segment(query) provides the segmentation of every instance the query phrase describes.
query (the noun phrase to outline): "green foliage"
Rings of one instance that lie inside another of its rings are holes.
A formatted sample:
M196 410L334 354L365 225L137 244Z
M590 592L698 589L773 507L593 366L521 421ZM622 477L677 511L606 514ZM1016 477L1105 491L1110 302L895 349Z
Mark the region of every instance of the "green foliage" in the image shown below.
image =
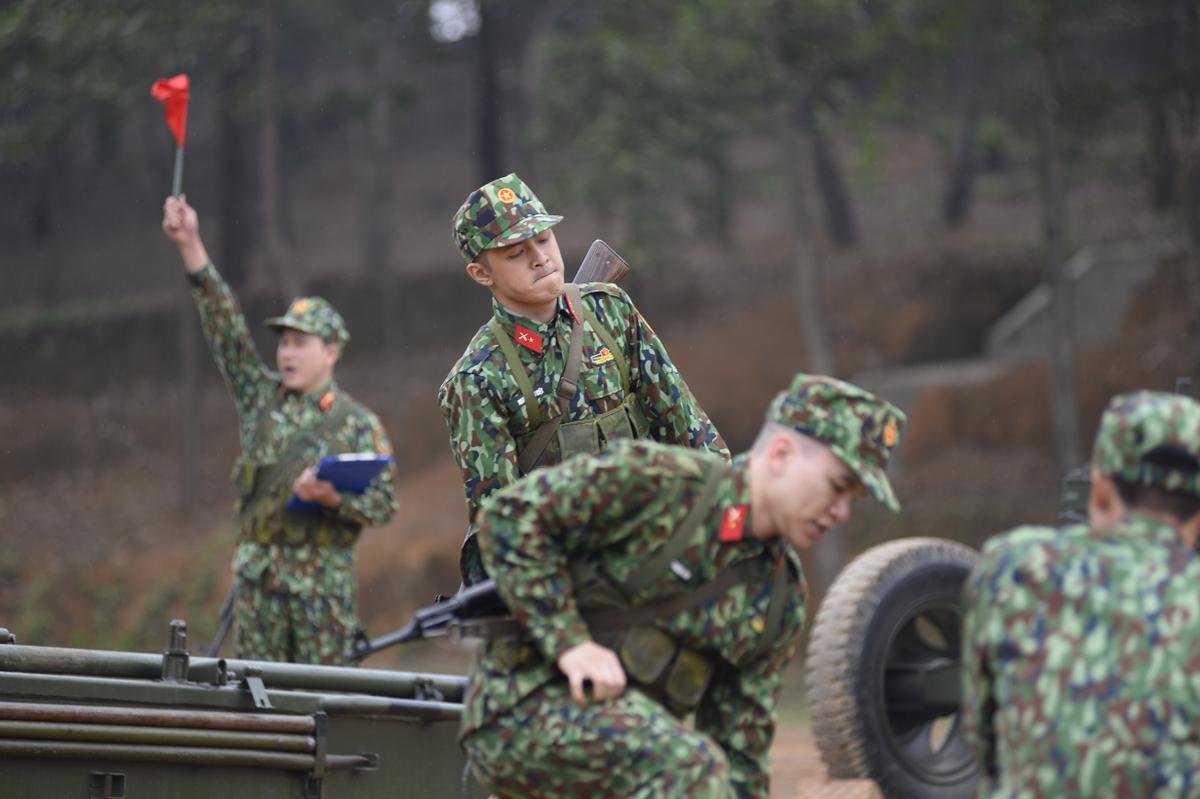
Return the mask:
M22 166L54 157L72 136L112 127L133 106L146 103L151 81L186 68L197 59L204 42L210 42L228 23L237 4L228 1L199 4L165 4L148 0L125 0L114 4L78 3L67 0L19 0L0 6L0 62L7 66L0 78L0 166Z

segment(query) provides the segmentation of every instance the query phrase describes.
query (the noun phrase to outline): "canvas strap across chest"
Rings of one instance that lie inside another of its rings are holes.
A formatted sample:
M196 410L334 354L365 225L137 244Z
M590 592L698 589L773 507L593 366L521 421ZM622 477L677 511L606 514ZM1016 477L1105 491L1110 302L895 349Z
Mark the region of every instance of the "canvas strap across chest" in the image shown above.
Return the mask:
M572 455L599 451L607 441L619 438L646 438L649 426L630 392L631 380L629 365L622 347L584 302L578 284L569 283L563 288L575 318L570 331L564 368L555 390L556 412L549 418L545 417L538 402L531 377L520 357L517 347L500 322L494 316L487 324L506 360L509 372L520 390L531 431L518 439L518 466L523 475L536 468L558 462ZM623 401L621 406L602 414L573 422L569 421L571 403L579 393L585 322L612 355L619 373Z

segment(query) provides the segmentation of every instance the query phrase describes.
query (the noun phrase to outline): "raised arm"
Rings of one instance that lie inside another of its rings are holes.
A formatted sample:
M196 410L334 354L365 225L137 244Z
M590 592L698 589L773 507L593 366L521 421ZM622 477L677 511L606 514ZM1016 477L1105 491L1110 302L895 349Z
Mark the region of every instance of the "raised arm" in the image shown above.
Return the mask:
M168 197L164 205L162 228L167 237L178 247L199 313L205 336L218 367L237 405L239 415L244 421L255 408L258 393L270 389L273 383L270 373L258 354L241 309L231 290L212 265L200 235L197 212L182 197Z

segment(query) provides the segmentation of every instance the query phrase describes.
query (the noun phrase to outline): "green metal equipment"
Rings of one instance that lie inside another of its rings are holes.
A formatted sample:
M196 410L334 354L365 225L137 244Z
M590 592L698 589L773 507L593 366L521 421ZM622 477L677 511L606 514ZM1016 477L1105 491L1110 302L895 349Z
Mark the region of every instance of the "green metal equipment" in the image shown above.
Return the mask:
M466 680L463 676L194 657L186 649L186 623L172 620L169 645L162 654L85 650L18 645L10 632L0 628L0 797L11 799L69 798L92 799L221 797L225 799L319 799L391 797L479 798L487 795L470 778L456 738Z

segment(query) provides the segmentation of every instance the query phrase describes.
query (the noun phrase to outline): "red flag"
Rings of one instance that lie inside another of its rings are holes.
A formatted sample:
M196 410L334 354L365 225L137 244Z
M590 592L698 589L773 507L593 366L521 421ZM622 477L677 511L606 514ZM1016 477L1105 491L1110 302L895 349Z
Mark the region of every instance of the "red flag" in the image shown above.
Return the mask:
M168 79L159 79L152 85L151 92L152 97L165 105L165 119L174 136L178 147L182 149L184 146L186 131L187 109L189 100L189 79L187 74L182 73Z

